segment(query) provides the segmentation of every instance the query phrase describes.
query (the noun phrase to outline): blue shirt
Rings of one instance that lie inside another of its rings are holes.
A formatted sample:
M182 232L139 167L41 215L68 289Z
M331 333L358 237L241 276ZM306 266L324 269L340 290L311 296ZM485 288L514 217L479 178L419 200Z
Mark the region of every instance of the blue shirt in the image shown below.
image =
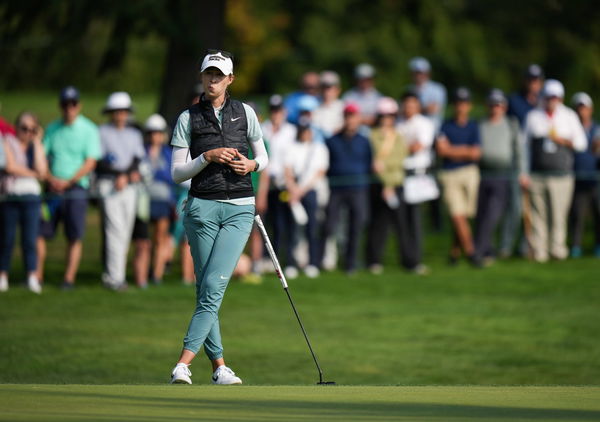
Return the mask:
M474 120L469 120L465 126L458 125L455 120L449 119L444 122L441 128L440 132L445 135L453 146L481 146L478 123ZM446 170L452 170L476 163L473 161L456 161L445 158L444 157L442 167Z
M574 170L576 173L576 178L579 180L594 183L596 179L596 172L598 161L597 157L592 151L594 140L600 139L600 124L593 122L589 129L584 128L588 139L588 145L586 151L582 152L575 152L574 157Z
M370 143L368 139L360 134L357 134L350 138L345 137L342 133L332 136L326 140L326 145L329 151L330 160L328 172L329 184L331 189L351 189L367 187L370 181L372 155Z
M287 119L290 123L297 124L298 122L300 111L298 107L298 103L301 98L310 94L307 94L301 91L297 91L290 94L285 98L284 103L284 107L287 112Z
M423 109L423 114L432 121L436 130L439 129L443 119L447 100L447 91L443 85L434 81L428 80L422 86L410 85L408 89L416 91L420 101L424 108L434 103L438 104L438 109L437 113L428 116Z
M533 104L529 103L524 95L520 93L512 93L508 98L508 106L507 115L510 116L516 117L518 120L521 128L523 128L525 124L526 116L528 112L535 108L537 104Z

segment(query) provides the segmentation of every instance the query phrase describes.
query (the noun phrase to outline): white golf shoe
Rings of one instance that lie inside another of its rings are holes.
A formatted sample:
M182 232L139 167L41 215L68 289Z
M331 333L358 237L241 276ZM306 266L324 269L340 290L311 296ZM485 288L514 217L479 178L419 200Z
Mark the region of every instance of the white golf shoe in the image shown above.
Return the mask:
M227 385L242 384L242 380L238 377L235 374L231 369L223 365L216 369L212 376L212 384Z
M178 363L172 372L172 377L170 383L173 384L192 384L191 376L192 374L187 365L182 363Z

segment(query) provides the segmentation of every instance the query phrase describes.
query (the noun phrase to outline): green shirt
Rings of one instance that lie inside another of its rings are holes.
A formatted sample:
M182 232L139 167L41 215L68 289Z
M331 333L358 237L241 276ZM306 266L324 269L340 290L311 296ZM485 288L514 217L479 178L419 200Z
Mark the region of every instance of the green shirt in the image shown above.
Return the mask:
M396 133L391 144L386 145L384 137L381 129L376 128L371 131L370 140L373 152L373 156L375 160L380 160L383 164L383 172L377 175L379 179L385 187L397 187L402 185L404 180L404 161L408 153L406 144L403 137L398 133Z
M91 158L96 160L101 158L99 133L97 126L86 117L79 115L72 124L66 125L62 119L54 121L47 127L43 141L46 154L50 164L50 170L53 176L60 179L67 180L71 179L82 166L87 159ZM89 176L83 176L78 183L85 188L89 187Z

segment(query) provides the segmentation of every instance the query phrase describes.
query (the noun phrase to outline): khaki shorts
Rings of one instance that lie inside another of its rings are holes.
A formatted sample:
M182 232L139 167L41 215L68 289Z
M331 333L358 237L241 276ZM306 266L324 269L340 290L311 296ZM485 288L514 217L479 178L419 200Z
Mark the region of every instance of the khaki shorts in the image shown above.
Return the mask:
M479 169L477 165L468 165L457 169L440 171L439 178L443 188L443 197L451 216L459 216L474 217L477 209L477 200L480 177Z

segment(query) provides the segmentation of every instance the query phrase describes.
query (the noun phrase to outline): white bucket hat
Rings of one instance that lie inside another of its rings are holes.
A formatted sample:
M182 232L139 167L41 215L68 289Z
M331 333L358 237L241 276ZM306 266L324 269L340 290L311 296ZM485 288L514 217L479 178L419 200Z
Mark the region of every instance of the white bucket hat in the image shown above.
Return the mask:
M110 94L108 98L105 106L102 112L106 113L118 110L127 110L131 112L133 111L132 101L130 95L126 92L115 92Z
M159 114L156 113L149 116L144 125L144 130L147 132L165 132L167 129L167 124L164 118Z

